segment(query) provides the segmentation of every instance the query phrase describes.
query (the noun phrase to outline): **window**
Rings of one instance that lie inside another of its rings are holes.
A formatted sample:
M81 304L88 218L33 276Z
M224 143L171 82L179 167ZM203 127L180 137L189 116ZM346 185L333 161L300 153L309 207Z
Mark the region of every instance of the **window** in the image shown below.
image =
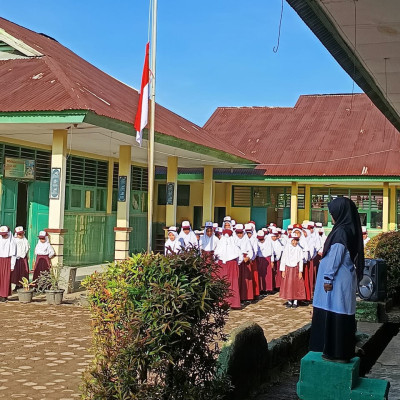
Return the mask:
M298 209L305 209L305 187L298 187Z
M250 186L233 186L232 189L232 206L235 207L250 207L251 205L251 201L252 187Z
M85 190L85 208L88 209L93 209L94 207L94 191L92 190Z
M96 189L96 211L106 211L107 205L107 190L105 189Z
M253 203L253 207L264 207L268 206L269 201L269 192L268 187L264 186L260 186L262 187L253 187L252 190L253 196L252 194Z
M328 209L328 202L340 196L348 197L355 202L360 216L361 224L370 228L382 229L382 216L383 190L360 189L328 188L311 188L311 219L316 222L322 222L324 226L331 225L331 218Z
M189 206L190 204L190 185L179 185L178 183L177 190L177 206ZM158 187L158 200L157 204L160 205L166 205L166 184L159 184ZM147 201L145 207L147 210Z
M80 189L73 188L70 192L70 199L71 203L70 204L70 208L82 208L82 190Z

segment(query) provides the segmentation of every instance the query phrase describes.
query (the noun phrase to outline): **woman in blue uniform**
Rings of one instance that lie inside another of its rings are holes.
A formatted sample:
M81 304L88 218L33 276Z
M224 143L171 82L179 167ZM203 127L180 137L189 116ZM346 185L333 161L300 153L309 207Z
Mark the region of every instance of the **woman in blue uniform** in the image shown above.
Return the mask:
M355 205L350 199L343 197L338 197L328 204L329 211L333 219L334 226L325 243L319 267L313 302L313 314L310 344L310 350L323 353L322 357L326 360L340 362L348 362L354 355L356 326L355 317L357 278L362 276L364 265L364 253L360 219Z

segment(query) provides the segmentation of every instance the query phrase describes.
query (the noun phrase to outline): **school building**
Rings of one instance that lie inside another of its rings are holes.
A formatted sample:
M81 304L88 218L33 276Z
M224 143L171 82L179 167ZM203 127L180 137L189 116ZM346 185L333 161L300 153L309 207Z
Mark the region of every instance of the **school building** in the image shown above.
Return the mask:
M71 266L93 265L122 258L146 248L147 226L147 139L140 148L135 141L133 123L139 97L137 91L96 68L53 39L0 18L0 143L1 185L0 223L12 227L24 225L31 245L31 260L38 231L46 228L57 255L55 262ZM156 106L155 138L156 142L155 162L156 172L154 207L153 249L163 248L165 227L189 219L195 229L208 220L221 222L226 214L243 223L251 219L260 227L271 221L283 226L308 219L332 226L326 203L336 196L349 196L357 203L362 221L373 234L398 227L400 198L399 133L366 95L302 95L293 108L252 107L218 108L202 128L161 106Z

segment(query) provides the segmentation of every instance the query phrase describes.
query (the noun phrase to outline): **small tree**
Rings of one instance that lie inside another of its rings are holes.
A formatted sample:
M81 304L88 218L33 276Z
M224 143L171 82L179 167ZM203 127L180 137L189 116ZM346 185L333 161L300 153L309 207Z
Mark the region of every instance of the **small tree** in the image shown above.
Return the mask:
M193 250L168 257L157 254L139 254L121 263L110 265L105 273L92 275L85 280L92 318L94 361L84 377L83 394L85 399L163 399L167 400L210 399L221 399L230 387L226 377L216 378L218 343L224 340L223 329L229 306L224 301L228 293L228 284L217 277L217 266L209 260L200 256Z

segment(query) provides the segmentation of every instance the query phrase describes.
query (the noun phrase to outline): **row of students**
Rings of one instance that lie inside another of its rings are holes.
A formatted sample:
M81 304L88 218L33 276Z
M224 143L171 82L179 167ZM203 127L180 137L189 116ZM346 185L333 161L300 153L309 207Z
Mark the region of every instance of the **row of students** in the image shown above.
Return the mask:
M311 280L309 274L316 275L317 262L310 267L310 262L316 258L322 251L325 237L322 227L312 223L306 226L296 225L288 227L288 233L272 224L256 233L254 221L247 224L238 224L229 217L224 217L223 228L212 222L207 222L204 231L193 232L188 221L182 222L182 228L179 235L175 226L168 228L168 239L165 245L165 254L176 253L190 247L199 249L208 256L212 256L220 265L220 274L229 280L231 287L231 295L228 301L232 308L240 308L241 301L251 301L260 295L280 288L282 283L282 276L285 275L284 279L292 281L292 273L286 274L286 266L293 267L293 257L288 255L282 265L281 260L287 247L286 253L299 244L296 253L302 255L302 264L297 266L301 273L304 293L311 293L311 287L306 292L306 285L310 285ZM312 297L305 294L300 296L294 291L292 295L294 299L285 291L288 300L305 300ZM307 279L303 279L303 271L304 265L308 266L307 273ZM290 233L295 229L294 239ZM296 304L289 301L289 305Z
M29 262L28 258L30 247L29 243L25 235L24 228L21 226L16 227L13 234L7 226L0 226L0 302L4 302L11 294L11 284L15 284L15 290L21 287L21 282L22 278L29 279ZM42 271L49 270L51 265L50 260L55 254L54 250L49 241L48 234L44 231L40 231L38 237L38 242L35 248L35 254L36 258L34 266L33 282L37 279Z

